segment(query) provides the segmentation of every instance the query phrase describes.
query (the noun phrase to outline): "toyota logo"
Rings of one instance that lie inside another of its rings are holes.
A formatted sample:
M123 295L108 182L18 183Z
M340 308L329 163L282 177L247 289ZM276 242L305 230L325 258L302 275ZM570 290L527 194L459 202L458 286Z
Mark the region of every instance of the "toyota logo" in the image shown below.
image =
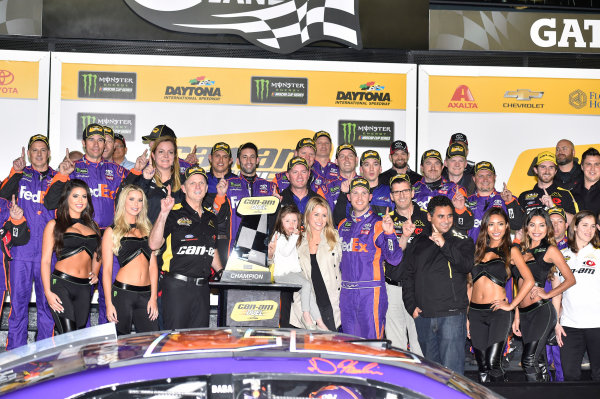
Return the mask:
M14 80L14 74L11 72L7 70L0 70L0 85L7 85L11 84Z

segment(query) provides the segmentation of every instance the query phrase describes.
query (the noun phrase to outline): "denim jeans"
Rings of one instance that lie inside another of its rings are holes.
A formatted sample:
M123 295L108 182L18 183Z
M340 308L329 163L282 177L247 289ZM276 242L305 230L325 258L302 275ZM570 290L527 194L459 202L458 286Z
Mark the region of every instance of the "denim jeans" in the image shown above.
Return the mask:
M425 358L431 361L439 363L457 373L464 374L465 356L466 324L466 313L442 317L425 318L421 316L415 319L415 325L417 330L419 343Z

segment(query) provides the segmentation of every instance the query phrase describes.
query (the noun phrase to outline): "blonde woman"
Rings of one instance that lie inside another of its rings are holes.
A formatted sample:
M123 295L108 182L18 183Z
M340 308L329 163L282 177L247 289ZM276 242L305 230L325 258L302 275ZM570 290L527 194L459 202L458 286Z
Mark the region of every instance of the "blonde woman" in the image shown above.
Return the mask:
M339 299L341 287L341 273L339 267L341 260L342 253L339 235L333 224L331 210L326 200L319 196L310 199L306 206L304 214L304 228L303 237L297 250L302 271L307 279L312 282L317 303L323 322L329 330L336 331L341 327L341 318L339 304ZM290 321L293 326L302 326L301 321L302 313L299 305L300 301L296 300L293 304Z
M122 190L116 207L114 224L105 231L102 241L103 269L102 276L104 287L112 286L112 290L105 290L106 311L108 320L115 323L119 335L129 334L134 323L136 332L158 331L158 308L157 301L158 271L156 255L151 251L148 245L148 236L152 226L147 216L147 198L139 186L127 185ZM113 264L113 256L117 257L120 268L116 276L116 280L112 284Z

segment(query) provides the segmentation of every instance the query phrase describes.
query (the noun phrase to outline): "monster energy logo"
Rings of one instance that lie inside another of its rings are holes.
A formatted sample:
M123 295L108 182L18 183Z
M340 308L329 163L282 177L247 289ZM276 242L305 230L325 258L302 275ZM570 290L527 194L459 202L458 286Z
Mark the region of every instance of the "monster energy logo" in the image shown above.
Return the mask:
M268 98L269 94L269 86L270 80L266 79L257 79L255 80L256 86L256 90L257 96L260 101L264 101Z
M89 73L87 74L83 74L81 75L83 79L83 86L84 94L87 95L91 95L91 94L96 92L98 75Z
M96 123L96 117L92 115L80 115L82 126L88 126L89 124Z
M356 141L356 134L357 124L353 123L343 123L341 124L343 131L344 144L345 143L350 143L350 144Z

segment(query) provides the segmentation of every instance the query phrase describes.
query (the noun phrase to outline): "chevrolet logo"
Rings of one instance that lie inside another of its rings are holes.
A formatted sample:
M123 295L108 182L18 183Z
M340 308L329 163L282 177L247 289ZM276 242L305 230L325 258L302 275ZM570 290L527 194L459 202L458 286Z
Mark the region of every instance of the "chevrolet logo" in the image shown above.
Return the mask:
M515 91L507 91L504 96L506 98L516 98L518 102L519 101L529 101L533 98L542 98L544 92L535 92L528 89L518 89Z

